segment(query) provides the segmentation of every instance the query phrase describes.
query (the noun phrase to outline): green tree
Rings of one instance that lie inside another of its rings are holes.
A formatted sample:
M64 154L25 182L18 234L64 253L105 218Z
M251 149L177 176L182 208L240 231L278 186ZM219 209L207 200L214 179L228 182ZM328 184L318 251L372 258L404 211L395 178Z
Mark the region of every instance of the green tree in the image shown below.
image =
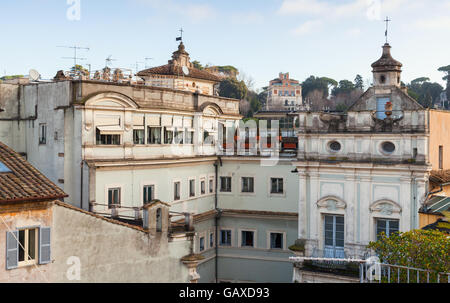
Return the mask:
M305 80L302 84L302 94L303 98L306 98L312 92L317 90L322 92L324 97L328 98L329 94L329 90L331 87L335 87L339 84L335 80L327 77L319 77L311 76Z
M219 87L219 95L223 97L232 98L242 100L246 98L247 97L248 89L244 81L239 81L233 78L227 78L220 82Z
M204 69L204 68L200 62L196 60L195 60L193 61L192 62L192 63L195 69L196 68L201 70Z
M446 66L444 66L439 68L438 71L440 71L445 73L445 75L443 78L443 80L447 81L446 87L446 91L447 99L450 103L450 65Z
M339 94L343 93L348 94L357 88L355 86L352 81L346 80L341 80L337 86L333 88L332 93L333 96L337 96Z
M77 65L79 64L76 65L71 67L71 72L76 73L80 73L84 75L88 75L89 74L89 70L88 70L81 65Z
M438 231L420 230L414 230L409 232L392 234L387 237L383 233L379 240L375 242L371 242L367 248L374 250L382 263L387 263L393 265L404 266L428 270L435 272L450 272L450 239L449 235ZM400 277L402 282L406 282L407 274L407 270L400 270ZM430 274L430 281L437 281L437 274ZM426 282L426 274L420 275L420 282ZM415 281L415 279L410 280Z
M440 96L443 91L443 87L440 84L436 83L429 82L430 79L427 77L421 77L411 81L411 83L407 85L408 90L408 94L417 101L423 106L427 108L432 108L435 102L439 100Z
M364 90L364 81L362 76L358 74L355 78L354 83L355 88L359 89L360 90Z

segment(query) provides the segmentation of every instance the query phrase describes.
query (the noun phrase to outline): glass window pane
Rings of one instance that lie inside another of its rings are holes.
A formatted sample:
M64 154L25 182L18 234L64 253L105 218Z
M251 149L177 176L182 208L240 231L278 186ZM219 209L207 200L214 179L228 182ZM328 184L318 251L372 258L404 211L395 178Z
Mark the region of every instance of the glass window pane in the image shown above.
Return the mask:
M36 229L32 229L28 231L28 260L35 260L36 258L36 238L37 234Z
M19 249L18 261L20 262L25 261L25 250L24 252L25 244L25 230L20 230L19 233L19 245L18 249Z

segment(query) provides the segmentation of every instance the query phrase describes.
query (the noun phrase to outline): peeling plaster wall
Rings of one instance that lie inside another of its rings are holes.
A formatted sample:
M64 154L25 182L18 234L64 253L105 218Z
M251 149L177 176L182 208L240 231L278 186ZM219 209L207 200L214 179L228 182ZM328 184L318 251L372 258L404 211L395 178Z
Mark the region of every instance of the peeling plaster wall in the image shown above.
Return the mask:
M188 268L179 260L184 256L190 254L191 241L185 238L172 241L164 234L151 235L142 231L119 225L76 211L61 206L55 205L53 221L52 255L53 261L51 278L53 282L133 282L137 283L160 282L189 282ZM72 281L67 278L67 271L73 267L66 263L70 256L77 256L80 261L80 281Z

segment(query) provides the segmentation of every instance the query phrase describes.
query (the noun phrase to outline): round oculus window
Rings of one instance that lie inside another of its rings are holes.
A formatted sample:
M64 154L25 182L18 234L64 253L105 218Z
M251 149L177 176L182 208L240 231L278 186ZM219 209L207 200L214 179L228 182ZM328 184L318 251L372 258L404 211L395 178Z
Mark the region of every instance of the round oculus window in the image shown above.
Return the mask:
M395 146L392 142L383 142L381 146L383 151L386 153L392 153L394 152L396 147Z
M341 145L340 143L336 141L333 141L329 143L329 147L331 151L337 152L341 150Z

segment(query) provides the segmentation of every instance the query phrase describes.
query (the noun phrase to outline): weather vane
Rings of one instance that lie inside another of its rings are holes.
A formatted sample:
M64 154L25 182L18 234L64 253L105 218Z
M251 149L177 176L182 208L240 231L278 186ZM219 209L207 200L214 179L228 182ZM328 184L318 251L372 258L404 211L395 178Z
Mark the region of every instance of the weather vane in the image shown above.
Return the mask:
M177 41L182 41L183 35L184 30L182 28L179 30L181 35L179 36L181 37L177 37L176 40Z
M383 21L386 22L386 32L385 30L386 43L388 43L388 26L389 22L393 21L391 20L387 17L385 17L387 18Z

